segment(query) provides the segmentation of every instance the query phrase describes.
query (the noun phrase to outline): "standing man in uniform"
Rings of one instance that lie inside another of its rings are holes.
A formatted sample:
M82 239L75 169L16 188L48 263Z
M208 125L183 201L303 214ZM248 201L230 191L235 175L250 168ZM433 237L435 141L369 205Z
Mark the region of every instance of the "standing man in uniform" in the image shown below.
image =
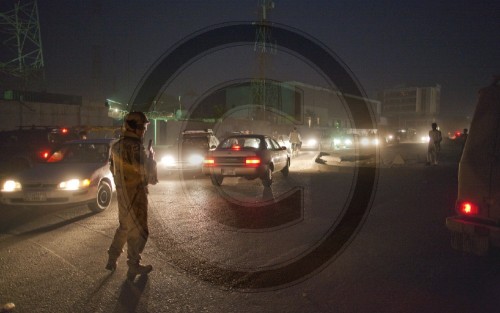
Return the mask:
M440 132L437 128L437 123L432 123L432 128L429 132L429 139L428 148L427 161L426 165L437 165L438 163L438 153L440 150L440 144L442 140L441 130Z
M131 112L124 117L124 133L111 148L111 171L113 175L117 192L119 215L119 224L108 252L107 270L114 271L117 266L117 260L120 255L126 242L127 246L127 260L128 268L127 277L132 280L138 275L147 274L152 271L152 265L141 265L141 254L145 247L149 234L147 218L148 204L148 184L157 184L156 164L153 151L149 151L149 158L143 144L143 140L149 121L143 112Z

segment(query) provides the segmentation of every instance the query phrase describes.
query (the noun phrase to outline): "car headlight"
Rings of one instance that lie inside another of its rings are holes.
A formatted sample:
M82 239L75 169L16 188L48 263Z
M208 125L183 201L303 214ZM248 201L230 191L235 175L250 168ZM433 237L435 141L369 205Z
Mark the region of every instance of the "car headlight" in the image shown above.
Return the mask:
M58 188L64 190L76 190L87 187L90 185L90 180L88 179L82 179L84 180L76 179L69 179L71 180L64 181L60 183L59 182Z
M317 140L315 139L309 139L307 142L307 143L309 146L313 146L317 144Z
M369 145L370 142L368 138L364 137L363 139L362 137L360 141L361 145L365 146Z
M22 188L20 183L16 181L12 180L9 180L5 181L2 187L2 190L0 191L7 192L12 192L21 190Z
M345 145L348 146L352 145L352 140L350 139L345 139L344 142Z
M337 145L341 144L341 140L336 138L333 139L333 144L336 145Z
M374 138L376 139L373 139L372 143L374 143L372 144L376 146L379 145L379 141L380 142L378 138Z
M169 155L165 156L163 156L160 161L160 163L164 166L174 166L175 164L175 160L173 156Z
M428 136L422 136L421 138L421 142L424 143L428 143L430 141L430 137Z
M191 155L188 157L188 161L190 165L201 165L203 163L204 157L198 154L193 154L195 155Z

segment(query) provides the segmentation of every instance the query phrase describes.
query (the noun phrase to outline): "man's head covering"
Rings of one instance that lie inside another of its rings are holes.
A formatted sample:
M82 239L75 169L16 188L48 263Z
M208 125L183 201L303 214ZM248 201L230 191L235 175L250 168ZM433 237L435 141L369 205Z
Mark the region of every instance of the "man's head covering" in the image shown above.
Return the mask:
M150 122L144 113L142 112L141 112L134 111L127 114L124 119L124 126L126 130L133 131L139 129L144 129L144 125L146 125L150 123Z

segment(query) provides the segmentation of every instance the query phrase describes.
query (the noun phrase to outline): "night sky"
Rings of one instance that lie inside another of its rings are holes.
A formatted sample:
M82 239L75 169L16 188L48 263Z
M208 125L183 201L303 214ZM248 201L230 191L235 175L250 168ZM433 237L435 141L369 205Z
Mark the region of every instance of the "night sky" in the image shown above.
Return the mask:
M275 0L275 10L270 11L269 20L295 28L315 38L329 48L350 68L370 98L375 98L378 90L402 86L434 86L439 83L442 88L441 115L467 116L472 113L478 89L490 83L493 75L500 75L500 1L353 1ZM88 1L38 0L47 81L47 91L54 92L86 95L94 89L92 77L100 79L99 87L104 96L127 104L141 78L158 58L176 43L192 33L213 25L226 22L253 21L257 19L257 0L219 1L210 0L196 1L181 0L177 1L155 0L128 1L124 0ZM245 62L223 54L205 59L193 73L185 75L179 84L201 85L198 81L204 80L203 89L221 82L220 67L233 63L223 73L244 67ZM278 52L273 58L276 66L287 64L295 69L287 74L279 73L280 77L298 80L309 75L301 62L290 61L286 55ZM252 74L250 69L245 72L231 73L232 78ZM215 65L213 81L206 75ZM193 88L184 86L183 92Z

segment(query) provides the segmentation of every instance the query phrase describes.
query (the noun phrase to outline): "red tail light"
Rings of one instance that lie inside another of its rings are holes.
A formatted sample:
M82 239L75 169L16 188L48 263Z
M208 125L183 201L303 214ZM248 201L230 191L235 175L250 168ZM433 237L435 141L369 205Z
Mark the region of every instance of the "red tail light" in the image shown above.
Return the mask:
M213 166L215 166L215 159L213 158L206 158L205 160L204 158L203 165L208 167Z
M68 133L68 129L66 128L62 128L61 131L62 134L64 134Z
M231 148L232 150L236 150L237 151L241 150L241 146L237 145L233 145Z
M39 153L39 157L45 160L46 159L50 156L50 151L40 151Z
M245 162L246 166L259 166L261 162L260 158L253 157L251 158L246 158Z
M479 213L479 207L475 204L471 202L465 201L461 202L460 201L457 205L457 208L460 213L464 215L470 215L468 216L480 214Z

